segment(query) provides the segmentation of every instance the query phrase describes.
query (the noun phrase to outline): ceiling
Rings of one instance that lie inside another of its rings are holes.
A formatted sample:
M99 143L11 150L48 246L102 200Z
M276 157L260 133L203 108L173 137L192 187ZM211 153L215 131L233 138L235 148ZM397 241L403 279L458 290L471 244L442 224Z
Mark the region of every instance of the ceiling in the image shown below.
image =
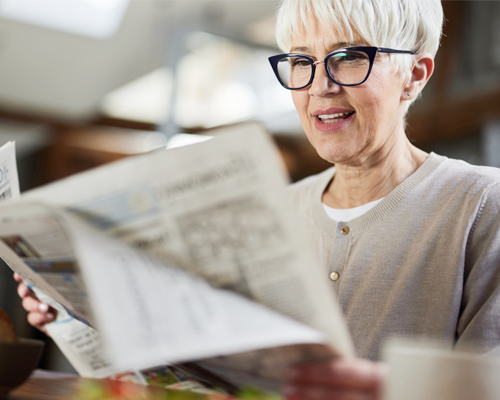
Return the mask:
M72 121L89 119L97 114L100 101L109 92L165 64L172 64L185 51L184 36L191 31L201 30L211 33L228 37L234 40L257 45L273 46L273 17L278 0L234 0L230 1L192 0L132 0L116 33L104 39L80 35L0 17L0 109L5 110Z

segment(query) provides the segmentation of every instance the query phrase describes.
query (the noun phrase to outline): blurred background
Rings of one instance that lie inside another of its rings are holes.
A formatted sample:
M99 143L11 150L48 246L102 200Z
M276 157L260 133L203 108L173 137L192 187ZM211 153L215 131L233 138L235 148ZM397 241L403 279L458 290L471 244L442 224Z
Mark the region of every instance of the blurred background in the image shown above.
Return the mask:
M278 84L266 58L278 53L274 39L274 14L279 0L0 0L0 145L9 140L16 140L19 174L23 191L114 160L165 146L170 140L180 143L215 126L249 120L261 120L274 138L293 181L321 171L330 165L318 157L304 136L289 93ZM500 166L500 1L443 1L446 23L436 71L422 97L411 109L407 120L409 137L420 148L481 165ZM25 337L44 337L28 326L9 267L0 264L0 305L13 319L18 335ZM49 341L41 367L61 371L72 371L70 365Z

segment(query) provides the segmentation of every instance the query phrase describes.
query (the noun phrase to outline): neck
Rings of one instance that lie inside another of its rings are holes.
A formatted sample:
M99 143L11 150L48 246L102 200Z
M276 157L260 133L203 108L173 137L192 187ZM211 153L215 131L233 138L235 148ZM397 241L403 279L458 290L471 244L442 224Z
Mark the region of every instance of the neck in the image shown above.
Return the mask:
M362 161L355 164L335 164L336 172L333 180L323 195L323 202L330 207L342 209L357 207L384 197L419 168L429 155L410 143L404 134L399 139L390 145L384 146L379 150Z

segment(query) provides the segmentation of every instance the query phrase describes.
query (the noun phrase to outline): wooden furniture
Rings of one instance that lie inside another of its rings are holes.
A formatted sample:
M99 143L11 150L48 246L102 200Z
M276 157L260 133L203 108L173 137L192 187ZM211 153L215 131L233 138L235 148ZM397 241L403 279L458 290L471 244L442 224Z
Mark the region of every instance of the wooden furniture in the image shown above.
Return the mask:
M7 395L9 400L74 400L73 392L76 386L85 380L85 378L74 376L76 377L54 378L43 378L31 377L23 384Z
M423 93L423 98L410 109L407 120L407 136L419 147L424 147L438 143L452 142L463 138L478 136L486 122L500 118L500 74L490 64L494 56L487 53L494 51L495 38L493 29L499 8L494 2L454 1L441 1L446 19L440 48L438 52L434 74ZM464 56L474 60L474 67L459 74L459 68L464 69ZM489 37L476 38L473 34L480 27L484 28L481 33L489 33ZM488 84L479 84L477 74L488 78ZM489 47L490 42L494 43ZM481 20L481 15L485 20Z

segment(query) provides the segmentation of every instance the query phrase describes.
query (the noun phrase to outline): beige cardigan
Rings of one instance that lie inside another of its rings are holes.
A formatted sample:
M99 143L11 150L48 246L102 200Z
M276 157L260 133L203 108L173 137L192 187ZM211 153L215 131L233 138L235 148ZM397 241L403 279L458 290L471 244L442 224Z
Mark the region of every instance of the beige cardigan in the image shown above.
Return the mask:
M358 356L375 360L380 359L383 343L392 336L418 336L438 339L458 348L474 346L485 352L500 347L500 169L474 166L431 153L422 166L367 213L347 223L332 221L322 209L321 196L336 171L334 167L291 186L293 201L316 251L325 274L337 296L347 321ZM339 277L336 281L330 279L331 272L337 272Z

